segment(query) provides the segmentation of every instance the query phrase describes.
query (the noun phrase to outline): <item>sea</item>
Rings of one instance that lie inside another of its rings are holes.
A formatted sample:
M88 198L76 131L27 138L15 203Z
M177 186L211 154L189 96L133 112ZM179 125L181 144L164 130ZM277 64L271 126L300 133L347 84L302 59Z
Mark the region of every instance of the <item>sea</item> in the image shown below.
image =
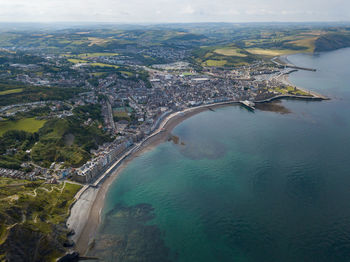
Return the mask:
M288 56L289 61L299 66L315 68L317 72L301 71L290 74L290 80L296 85L327 96L332 99L328 101L313 101L285 100L261 107L253 112L239 106L228 106L202 112L182 122L172 132L173 138L136 158L128 164L111 186L106 198L98 233L89 255L97 257L102 261L135 261L164 262L169 261L192 262L236 261L241 262L350 262L350 48L317 54L300 54Z

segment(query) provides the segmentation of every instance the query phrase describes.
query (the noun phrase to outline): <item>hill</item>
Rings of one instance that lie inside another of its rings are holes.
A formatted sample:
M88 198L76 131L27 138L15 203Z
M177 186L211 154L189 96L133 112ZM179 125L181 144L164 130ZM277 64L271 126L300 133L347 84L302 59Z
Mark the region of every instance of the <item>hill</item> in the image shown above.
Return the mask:
M65 225L65 220L69 213L70 206L73 202L73 197L80 188L80 186L75 184L65 183L58 185L53 185L47 184L40 180L36 181L22 181L5 178L0 178L0 185L0 261L52 261L64 253L65 249L64 245L68 245L67 238L68 231Z
M330 33L323 35L316 40L315 43L315 52L329 51L338 49L348 47L350 46L350 33L341 33L337 32L339 33Z

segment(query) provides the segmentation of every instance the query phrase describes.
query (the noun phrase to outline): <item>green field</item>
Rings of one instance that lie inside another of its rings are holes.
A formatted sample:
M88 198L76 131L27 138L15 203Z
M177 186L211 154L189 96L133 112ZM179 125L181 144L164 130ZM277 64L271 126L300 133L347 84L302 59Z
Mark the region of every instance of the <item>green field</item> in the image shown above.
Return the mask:
M252 48L250 49L246 49L249 53L257 55L267 56L271 57L284 55L300 53L301 52L300 50L284 49L270 49L256 48Z
M270 92L274 91L284 95L288 94L293 95L306 96L310 96L310 94L294 87L292 86L288 86L286 87L276 87L269 89Z
M214 47L207 46L203 46L194 50L193 55L193 60L199 65L203 67L235 67L249 64L257 59L257 56L252 54L241 48L231 43L226 46L212 46Z
M124 120L130 121L131 119L130 114L129 116L128 112L124 111L113 111L113 115L114 121L119 122L117 121Z
M23 92L24 89L22 88L18 88L16 89L12 89L8 90L0 91L0 96L5 95L19 93Z
M256 39L246 40L244 41L246 50L252 54L264 56L269 57L292 54L310 52L314 52L315 48L315 43L318 38L324 33L320 31L310 31L308 32L296 32L292 34L283 32L279 32L278 34L268 34L262 38Z
M130 121L132 117L131 118L132 109L129 107L121 107L119 108L113 108L113 113L114 121L119 122L117 121L124 120Z
M216 67L221 67L225 65L226 65L227 61L225 60L207 60L201 64L205 65L203 66Z
M120 71L120 73L122 73L130 77L134 75L132 72L126 71Z
M119 68L119 66L107 64L101 63L89 63L91 64L87 64L94 67L109 67L117 69Z
M241 54L240 49L227 47L228 48L221 48L214 50L215 53L226 56L230 56L245 57L248 55L243 53L242 52Z
M75 64L82 63L87 63L88 61L80 59L79 59L72 58L68 59L68 61Z
M290 43L295 45L297 46L306 47L308 48L304 51L307 52L314 52L315 48L315 42L317 39L317 37L312 37L314 38L308 38L299 40L291 41Z
M81 58L89 58L93 57L108 56L117 56L120 54L116 53L104 53L100 52L102 53L89 53L79 54L78 57Z
M45 124L46 120L37 120L34 118L24 118L19 120L13 121L8 120L6 121L0 121L0 136L4 134L6 132L10 130L20 130L32 133L36 132Z
M90 66L95 67L108 67L118 69L119 67L119 66L96 62L92 63L87 60L80 59L74 58L69 58L68 61L74 64L85 63ZM86 56L87 59L88 58L93 56ZM101 53L94 53L97 54L103 54ZM88 55L92 55L90 54L85 54ZM83 59L85 56L82 56ZM79 56L80 58L80 55Z

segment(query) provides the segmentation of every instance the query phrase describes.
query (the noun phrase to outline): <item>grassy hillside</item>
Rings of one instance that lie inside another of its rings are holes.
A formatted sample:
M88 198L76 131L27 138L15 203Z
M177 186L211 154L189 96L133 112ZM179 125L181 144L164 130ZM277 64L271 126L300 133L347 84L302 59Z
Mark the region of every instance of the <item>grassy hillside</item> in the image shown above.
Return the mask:
M101 107L98 105L89 105L74 108L74 116L64 119L52 119L47 121L39 120L32 118L24 118L17 120L5 121L2 130L2 135L0 138L0 167L15 169L21 169L21 163L31 161L45 167L49 167L52 162L63 162L68 166L78 167L91 158L90 150L95 149L101 144L111 140L110 136L103 131L100 127L102 121L101 112ZM91 121L85 124L90 117ZM32 150L28 154L26 150Z
M2 91L0 91L0 96L5 95L17 93L19 93L23 92L24 89L22 88L17 88L15 89L10 89Z
M0 138L0 167L14 169L21 169L21 162L29 160L29 156L25 151L30 149L38 139L37 133L32 134L24 131L14 130L10 130L3 134Z
M110 140L109 135L105 134L102 129L99 128L101 113L99 106L90 105L80 108L76 108L74 116L66 119L54 119L47 122L38 132L39 138L37 142L32 149L31 156L32 160L37 163L44 166L48 166L53 162L64 162L69 166L78 167L87 161L90 157L90 150L95 149L101 144ZM88 125L83 124L88 118L92 118L94 122Z
M337 32L339 33L330 33L323 35L320 37L315 41L315 50L316 52L329 51L342 48L349 47L350 47L350 33L346 32L341 33Z
M273 57L278 56L291 54L300 53L300 50L282 49L270 49L256 48L252 48L250 49L246 49L249 53L257 55L269 57Z
M34 118L25 118L15 121L9 121L11 120L5 121L0 121L0 136L1 136L6 132L10 130L20 130L32 133L36 132L44 125L46 121L44 120L37 120Z
M42 181L33 181L35 182L0 178L0 261L52 261L65 252L64 244L67 240L67 230L65 226L65 221L69 213L69 208L73 201L73 197L82 186L74 184L66 183L58 185L52 185L46 184Z
M331 32L324 30L305 30L301 31L289 32L283 31L279 32L265 31L261 31L260 34L247 40L237 42L233 44L231 43L221 46L206 46L194 50L192 58L196 65L212 67L231 67L244 65L248 64L257 59L269 59L276 56L286 55L300 53L310 53L322 51L328 51L350 46L350 33L346 31L341 31Z
M14 83L0 83L0 106L4 106L14 104L32 102L38 101L57 100L64 100L69 99L79 93L83 91L83 89L74 87L75 88L44 87L30 86L22 84Z
M73 63L85 62L101 56L115 56L133 63L147 65L173 62L179 57L165 54L178 54L186 50L186 56L180 59L195 60L196 65L209 66L237 66L252 62L252 57L257 56L269 57L279 55L327 50L347 46L346 40L332 36L333 42L325 34L342 34L346 32L345 28L340 27L305 24L277 24L243 25L225 24L202 24L147 26L117 27L107 27L103 29L93 29L81 31L77 29L66 29L59 31L51 30L39 32L5 32L0 35L0 47L8 48L12 47L39 48L48 52L65 56ZM196 56L198 47L216 47L210 51L212 57ZM117 70L106 63L98 61L105 65L95 64L95 68L103 67L112 70ZM32 63L41 62L34 59L40 59L33 56L24 58ZM26 61L15 61L12 58L11 63L23 63ZM8 58L0 56L0 62ZM195 55L189 58L192 51ZM237 48L243 51L236 52Z
M272 57L291 54L307 52L314 52L317 39L318 39L327 32L316 30L275 31L265 29L260 31L254 32L247 36L247 39L236 41L219 46L205 46L198 48L193 51L192 61L201 66L232 67L246 65L256 60L263 59L269 59Z
M200 66L219 67L232 67L246 65L256 60L256 56L234 45L230 45L226 46L203 47L196 49L193 53L193 61Z

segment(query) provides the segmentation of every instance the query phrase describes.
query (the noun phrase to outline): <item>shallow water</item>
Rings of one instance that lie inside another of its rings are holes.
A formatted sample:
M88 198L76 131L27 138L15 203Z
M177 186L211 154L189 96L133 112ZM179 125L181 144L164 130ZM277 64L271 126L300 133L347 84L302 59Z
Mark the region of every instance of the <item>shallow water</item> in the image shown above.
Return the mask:
M300 71L289 77L295 84L329 96L333 100L320 102L284 101L280 104L288 109L288 113L282 113L257 110L254 114L238 106L231 106L201 113L186 120L173 130L177 143L169 141L133 160L122 172L113 184L107 196L103 219L94 249L90 253L108 261L266 261L270 262L291 261L350 261L350 82L348 78L350 74L350 48L316 55L293 55L288 58L297 65L316 68L317 72Z

